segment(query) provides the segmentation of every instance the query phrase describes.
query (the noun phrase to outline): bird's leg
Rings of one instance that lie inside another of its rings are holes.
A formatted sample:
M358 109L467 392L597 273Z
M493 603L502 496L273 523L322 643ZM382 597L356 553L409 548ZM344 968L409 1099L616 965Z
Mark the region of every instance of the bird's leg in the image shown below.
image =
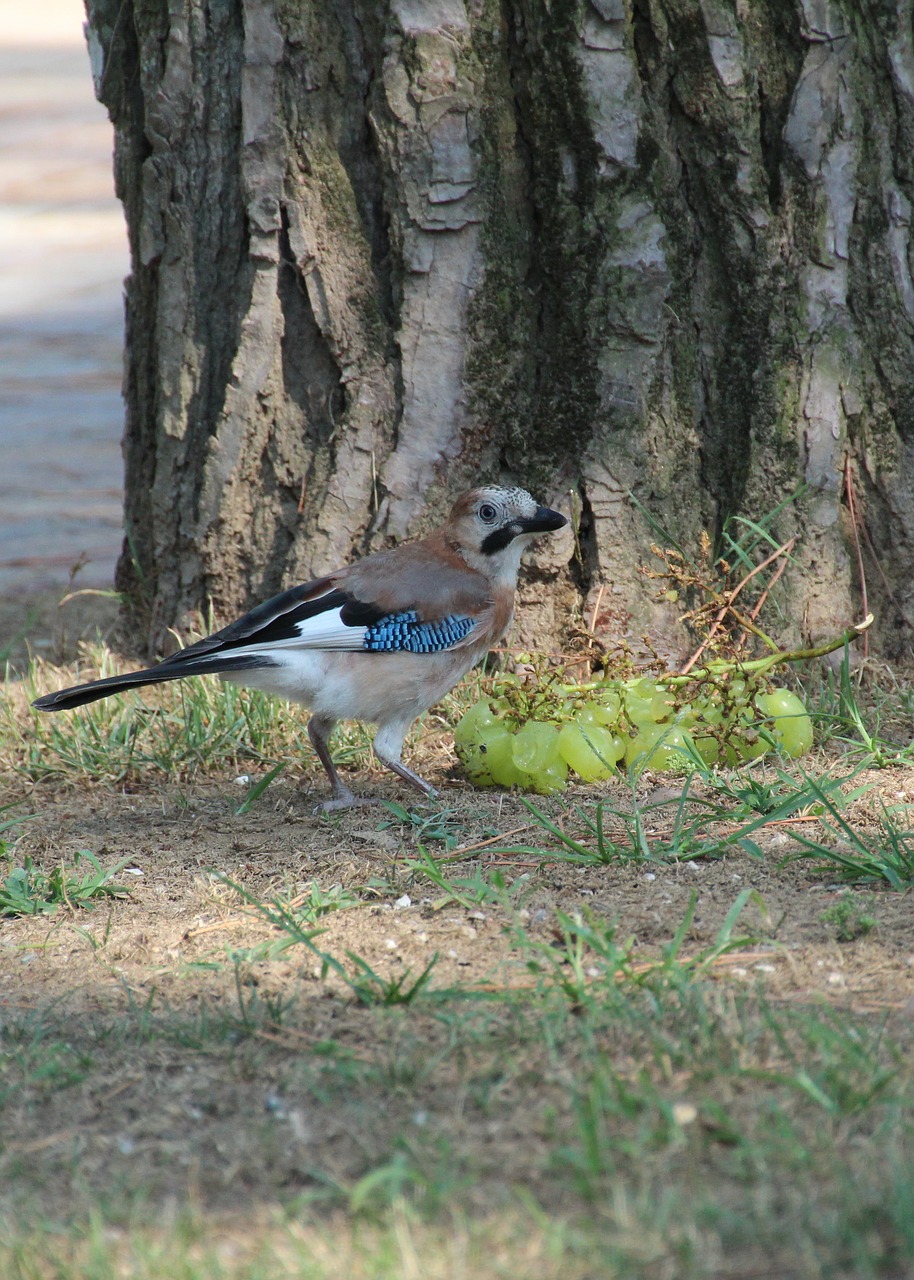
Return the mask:
M408 724L404 725L388 725L381 727L374 740L373 749L380 762L406 781L411 783L429 797L434 797L436 793L432 786L402 762L401 757L402 746Z
M315 715L309 720L307 728L310 740L331 784L331 798L320 805L319 810L326 813L360 804L374 803L373 801L357 797L342 781L332 760L329 748L329 737L336 721L331 719Z

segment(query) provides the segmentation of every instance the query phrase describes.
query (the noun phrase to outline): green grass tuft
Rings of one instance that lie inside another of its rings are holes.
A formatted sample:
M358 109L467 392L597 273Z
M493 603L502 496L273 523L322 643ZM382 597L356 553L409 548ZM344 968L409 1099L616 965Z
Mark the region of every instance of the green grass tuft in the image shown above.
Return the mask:
M128 897L128 890L112 878L132 860L129 856L108 869L103 868L95 855L87 849L76 853L73 866L61 864L45 872L27 855L20 866L12 866L12 853L5 854L9 869L0 885L0 917L9 917L53 914L64 908L71 910L84 909L91 910L100 900Z
M151 687L143 691L106 698L69 712L45 713L29 706L39 694L83 680L117 674L132 669L101 645L86 651L86 662L77 670L60 671L34 660L24 680L9 683L0 705L0 764L34 782L62 785L89 779L114 788L134 783L151 772L172 780L185 781L216 772L241 771L253 763L268 767L268 777L256 783L245 804L261 794L288 760L311 762L315 757L306 733L307 713L282 699L205 676ZM334 757L338 762L365 765L370 759L370 733L363 726L343 725L335 735Z

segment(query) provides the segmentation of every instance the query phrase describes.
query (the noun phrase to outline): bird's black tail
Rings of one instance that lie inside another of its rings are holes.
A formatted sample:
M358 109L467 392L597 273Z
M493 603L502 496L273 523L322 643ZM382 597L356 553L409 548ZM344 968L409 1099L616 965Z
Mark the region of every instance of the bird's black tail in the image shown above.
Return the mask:
M203 674L225 674L273 664L268 659L252 656L215 658L182 662L179 654L153 667L119 676L107 677L44 695L31 703L35 708L45 711L56 711L70 709L134 688Z

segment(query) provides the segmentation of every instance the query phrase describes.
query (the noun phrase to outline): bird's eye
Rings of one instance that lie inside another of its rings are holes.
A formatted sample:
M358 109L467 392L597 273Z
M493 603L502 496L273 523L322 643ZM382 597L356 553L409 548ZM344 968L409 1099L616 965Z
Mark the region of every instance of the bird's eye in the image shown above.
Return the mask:
M496 507L490 503L483 503L479 508L478 515L485 523L493 523L497 518L498 513Z

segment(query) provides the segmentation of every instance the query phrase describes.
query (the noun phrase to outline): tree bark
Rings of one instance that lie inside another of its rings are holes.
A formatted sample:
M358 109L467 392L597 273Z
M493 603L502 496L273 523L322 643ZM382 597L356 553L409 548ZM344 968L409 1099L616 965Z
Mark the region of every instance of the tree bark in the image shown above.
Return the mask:
M126 293L126 541L118 577L154 643L210 601L221 616L371 548L424 529L464 486L505 478L578 513L577 537L549 540L526 583L526 627L543 644L599 604L597 630L677 645L677 630L636 571L656 537L646 511L687 548L739 515L756 519L784 502L775 530L800 542L783 584L781 640L815 641L858 614L862 587L845 489L847 475L862 514L861 551L879 645L890 654L909 649L914 615L914 288L911 243L914 86L912 0L451 0L87 0L97 88L116 126L116 186L126 208L134 264Z

